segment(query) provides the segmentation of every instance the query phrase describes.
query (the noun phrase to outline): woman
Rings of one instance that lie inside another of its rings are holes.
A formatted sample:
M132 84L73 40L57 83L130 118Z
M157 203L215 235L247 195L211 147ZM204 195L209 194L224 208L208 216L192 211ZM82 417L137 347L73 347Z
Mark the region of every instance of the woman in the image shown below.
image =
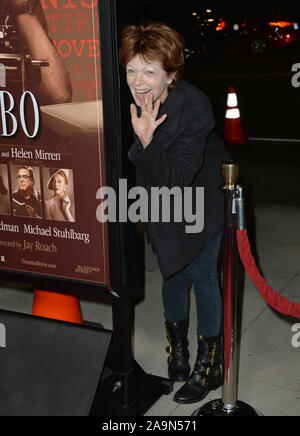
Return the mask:
M10 213L10 207L9 202L8 191L6 187L5 186L2 175L0 173L0 214L9 215Z
M75 222L74 206L73 206L69 197L67 193L67 188L69 181L69 169L59 169L51 170L50 168L50 173L51 175L47 185L48 189L53 191L54 195L53 197L45 201L45 214L47 219L62 221Z
M187 381L174 396L175 401L181 403L191 403L200 401L213 389L221 386L221 320L222 316L221 301L217 272L217 261L223 226L223 196L219 188L222 184L221 162L230 158L225 146L213 130L214 118L209 100L200 90L181 79L184 67L184 40L174 29L162 23L153 23L146 25L128 26L123 30L119 61L126 70L127 82L135 102L130 107L135 140L129 152L129 158L137 170L137 183L149 191L154 187L181 188L182 192L187 188L204 187L204 229L197 233L186 233L185 222L154 222L147 223L146 229L157 256L163 279L162 290L166 330L170 345L168 363L169 377L175 381ZM187 279L193 280L197 311L198 351L194 371L190 374L188 342L188 308Z

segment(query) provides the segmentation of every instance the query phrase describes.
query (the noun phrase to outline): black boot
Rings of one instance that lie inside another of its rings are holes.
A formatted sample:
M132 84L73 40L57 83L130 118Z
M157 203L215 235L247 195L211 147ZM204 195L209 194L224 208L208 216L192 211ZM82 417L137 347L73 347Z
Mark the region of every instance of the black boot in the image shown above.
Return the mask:
M188 379L190 372L189 358L188 341L187 335L188 333L188 321L185 320L183 321L171 323L167 321L165 324L168 340L171 346L167 349L170 354L168 358L168 372L170 380L175 381L185 381Z
M174 401L183 404L188 404L198 402L204 399L210 391L219 388L222 384L222 372L220 367L222 359L221 354L221 335L214 337L206 337L199 335L198 338L198 347L197 358L194 369L189 379L176 393L174 397Z

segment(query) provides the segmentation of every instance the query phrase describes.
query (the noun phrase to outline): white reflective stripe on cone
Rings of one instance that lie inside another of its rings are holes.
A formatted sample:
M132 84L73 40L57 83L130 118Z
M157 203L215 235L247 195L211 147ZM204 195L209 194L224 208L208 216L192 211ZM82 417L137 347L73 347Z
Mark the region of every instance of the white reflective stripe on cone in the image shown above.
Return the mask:
M224 116L228 119L235 119L240 118L240 113L239 109L235 108L237 109L228 109L226 112L226 116Z
M228 94L227 105L229 107L236 107L238 106L238 102L236 93L230 93Z

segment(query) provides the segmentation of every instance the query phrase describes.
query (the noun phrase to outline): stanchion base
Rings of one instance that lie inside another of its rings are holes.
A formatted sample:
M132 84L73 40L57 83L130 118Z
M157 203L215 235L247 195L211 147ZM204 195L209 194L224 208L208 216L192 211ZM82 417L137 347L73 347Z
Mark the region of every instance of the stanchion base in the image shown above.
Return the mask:
M224 407L223 401L221 399L217 400L214 400L206 404L200 408L195 411L191 416L260 416L251 406L241 401L237 401L235 407L229 410Z

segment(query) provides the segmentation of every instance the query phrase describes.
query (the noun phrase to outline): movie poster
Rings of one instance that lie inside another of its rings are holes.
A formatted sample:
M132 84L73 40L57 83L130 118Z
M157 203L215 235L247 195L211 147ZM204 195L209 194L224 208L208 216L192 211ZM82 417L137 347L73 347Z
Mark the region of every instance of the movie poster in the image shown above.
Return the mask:
M109 284L107 228L105 223L98 222L96 218L96 191L105 184L105 168L101 90L101 54L98 9L98 0L36 0L30 13L19 14L8 7L10 2L1 1L0 20L0 108L1 112L0 173L0 268L23 272L102 284Z

